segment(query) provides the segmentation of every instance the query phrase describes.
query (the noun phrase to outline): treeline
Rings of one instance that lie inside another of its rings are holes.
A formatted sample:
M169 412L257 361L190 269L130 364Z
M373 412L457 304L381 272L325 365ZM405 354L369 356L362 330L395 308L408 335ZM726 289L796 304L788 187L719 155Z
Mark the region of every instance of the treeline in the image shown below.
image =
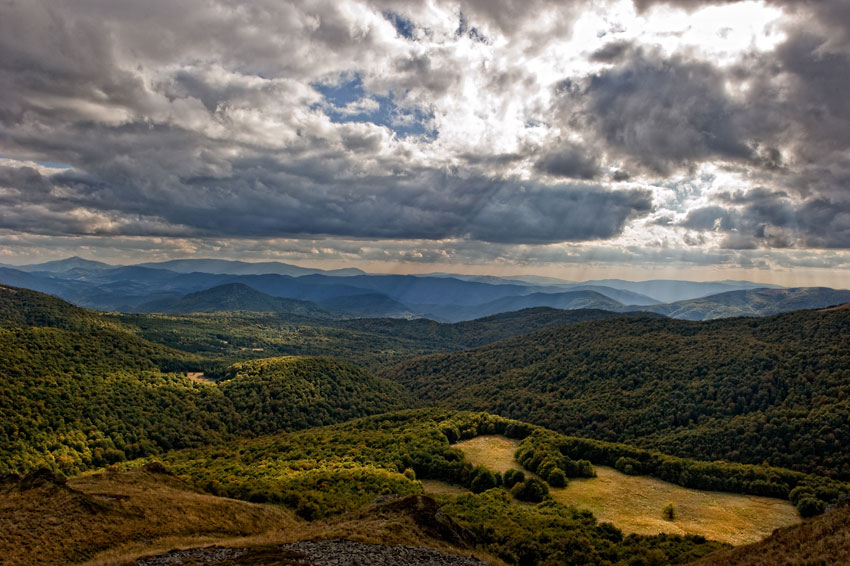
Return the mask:
M761 463L850 480L850 382L850 310L800 311L763 319L743 319L697 322L639 317L601 320L548 329L467 351L421 357L380 373L407 386L418 398L450 408L490 412L538 424L570 435L633 444L699 460L730 460L753 464Z

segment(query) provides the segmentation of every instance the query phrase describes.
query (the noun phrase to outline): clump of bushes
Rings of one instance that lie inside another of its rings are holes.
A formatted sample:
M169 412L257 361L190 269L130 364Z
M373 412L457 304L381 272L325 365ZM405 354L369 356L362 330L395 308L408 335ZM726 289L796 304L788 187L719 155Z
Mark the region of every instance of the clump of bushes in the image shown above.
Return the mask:
M472 479L469 487L473 493L480 493L499 486L500 482L499 476L490 470L482 466L478 466L473 469Z
M556 467L550 471L546 479L550 486L555 487L566 487L567 483L567 477L563 470Z
M549 488L544 482L536 478L529 478L523 482L515 484L511 490L512 495L518 500L537 503L541 502L549 496Z
M505 488L509 490L513 488L515 484L525 481L525 476L523 472L519 470L514 469L510 469L505 472L503 476L503 484Z
M637 459L626 457L619 457L614 464L615 469L627 475L641 475L642 471L641 463Z

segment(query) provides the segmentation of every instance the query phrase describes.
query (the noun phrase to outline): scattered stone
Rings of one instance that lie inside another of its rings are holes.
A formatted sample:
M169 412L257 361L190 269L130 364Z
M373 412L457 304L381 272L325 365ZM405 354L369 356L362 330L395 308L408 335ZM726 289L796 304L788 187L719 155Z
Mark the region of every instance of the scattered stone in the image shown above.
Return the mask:
M248 552L246 549L213 546L209 547L182 550L173 550L161 555L143 558L136 561L136 566L171 566L194 565L200 566L213 565L226 561L230 561L238 558Z
M248 548L228 548L215 546L184 550L173 550L165 554L136 560L135 566L314 566L488 566L485 562L473 557L460 556L422 547L402 546L389 546L361 543L345 540L335 539L320 541L305 541L283 545Z
M472 557L467 557L450 554L427 548L404 546L388 546L358 543L346 540L335 539L322 541L304 541L288 545L283 548L305 555L304 566L486 566L486 563Z

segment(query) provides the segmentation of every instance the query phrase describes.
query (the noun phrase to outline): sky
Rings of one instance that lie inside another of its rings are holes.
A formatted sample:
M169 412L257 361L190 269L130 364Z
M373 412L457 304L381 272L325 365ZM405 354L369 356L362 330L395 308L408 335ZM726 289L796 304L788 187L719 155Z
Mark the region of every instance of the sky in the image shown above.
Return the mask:
M849 286L850 259L850 2L839 0L664 0L281 1L173 0L0 0L0 263L24 264L76 255L117 264L191 257L282 261L327 269L353 265L373 272L539 274L578 280L601 278L745 279L789 285Z

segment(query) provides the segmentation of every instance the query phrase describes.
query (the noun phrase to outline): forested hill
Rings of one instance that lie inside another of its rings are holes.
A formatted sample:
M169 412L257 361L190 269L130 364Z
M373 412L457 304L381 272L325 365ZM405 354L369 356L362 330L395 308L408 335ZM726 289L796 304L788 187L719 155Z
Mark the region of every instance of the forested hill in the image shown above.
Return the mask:
M628 315L597 309L562 310L548 307L534 307L520 310L496 314L474 320L451 323L443 323L424 318L408 320L403 319L373 318L343 320L330 323L337 327L380 335L406 339L420 343L423 347L438 350L449 351L480 346L507 338L529 333L545 328L595 320L636 316L662 317L662 315L643 313Z
M229 369L231 379L220 385L191 379L182 372L199 369L203 362L192 355L144 340L110 318L35 292L4 287L0 291L0 472L23 472L42 466L69 473L176 448L199 446L239 436L273 431L298 429L406 407L413 403L399 386L366 373L347 363L323 358L292 358L260 360Z
M210 313L231 311L274 312L318 319L332 317L331 313L327 312L313 302L275 297L262 293L242 283L229 283L182 296L178 298L164 299L143 304L137 309L141 312L194 313Z
M761 319L739 319L698 322L643 317L602 320L543 330L464 352L428 356L403 363L382 373L409 387L417 397L449 407L489 411L543 425L573 435L628 442L683 456L770 464L847 479L850 473L850 364L850 309L831 309L827 311L802 311Z
M0 285L0 327L7 326L32 326L61 328L78 330L95 326L102 326L104 322L103 318L93 311L77 307L67 302L49 295L31 290L4 285Z

